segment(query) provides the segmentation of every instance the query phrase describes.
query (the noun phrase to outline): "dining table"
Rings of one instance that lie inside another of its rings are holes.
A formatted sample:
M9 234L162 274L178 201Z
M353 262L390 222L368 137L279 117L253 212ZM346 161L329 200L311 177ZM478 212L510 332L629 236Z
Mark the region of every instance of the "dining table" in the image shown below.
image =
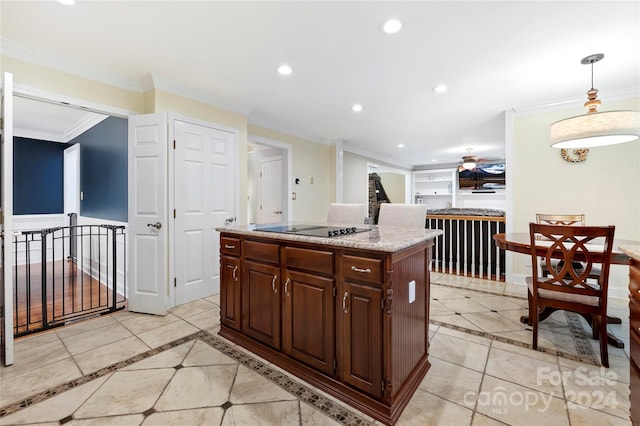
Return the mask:
M493 237L498 248L522 254L531 255L531 242L529 232L503 233L495 234ZM631 261L631 257L620 250L620 246L640 248L640 241L614 238L611 259L611 264L630 265ZM611 333L608 333L608 343L618 348L624 348L624 342L620 339ZM538 314L539 321L542 321L550 316L556 309L554 308L545 308ZM608 316L607 323L614 324L620 324L622 319ZM594 326L590 315L584 314L583 316L590 326ZM539 249L539 256L545 256L548 247L543 247ZM519 320L523 323L529 323L529 316L522 316ZM557 255L552 257L561 258L562 254L559 249ZM589 244L596 245L600 242L596 239ZM597 333L593 332L592 337L597 339Z

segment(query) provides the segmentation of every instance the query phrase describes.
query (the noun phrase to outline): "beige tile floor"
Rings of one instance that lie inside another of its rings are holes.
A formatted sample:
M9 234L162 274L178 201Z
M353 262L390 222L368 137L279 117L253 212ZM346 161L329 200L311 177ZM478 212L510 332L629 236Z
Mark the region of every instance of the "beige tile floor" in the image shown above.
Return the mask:
M219 300L214 296L172 309L165 317L122 312L16 340L15 365L0 369L0 424L60 425L299 425L366 424L372 420L216 335L219 322ZM541 352L527 348L532 334L517 319L526 312L525 289L521 286L433 273L430 337L430 360L433 365L396 424L403 425L629 425L629 359L626 351L610 347L610 369L579 360L565 316L557 312L541 330ZM609 329L620 337L628 336L628 309L622 301L612 304L612 311L627 322ZM589 340L591 346L597 362L598 342Z

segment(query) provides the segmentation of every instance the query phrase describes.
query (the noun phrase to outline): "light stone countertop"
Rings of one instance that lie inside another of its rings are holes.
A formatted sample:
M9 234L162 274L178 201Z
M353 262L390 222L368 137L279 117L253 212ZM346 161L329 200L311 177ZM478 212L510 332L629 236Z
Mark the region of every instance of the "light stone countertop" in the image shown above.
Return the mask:
M309 236L287 233L277 233L257 230L255 225L243 225L216 228L216 231L243 236L263 237L285 241L307 242L320 245L361 249L393 253L426 241L431 240L442 234L442 230L421 229L391 226L357 225L358 229L367 229L369 231L335 237L327 237ZM281 226L287 224L269 224L262 227L275 226ZM325 224L308 224L303 225L328 226Z
M634 259L638 261L640 261L640 246L636 245L622 245L619 247L620 251L621 251Z

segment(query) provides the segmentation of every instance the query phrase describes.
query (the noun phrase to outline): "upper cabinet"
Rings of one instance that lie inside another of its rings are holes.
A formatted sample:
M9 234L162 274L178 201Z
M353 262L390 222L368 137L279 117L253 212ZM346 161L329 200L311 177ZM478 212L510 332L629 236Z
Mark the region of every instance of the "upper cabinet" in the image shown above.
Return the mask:
M458 186L457 181L457 168L448 168L446 169L422 170L412 172L412 184L413 202L419 204L427 204L427 209L439 209L443 208L456 207L456 202Z

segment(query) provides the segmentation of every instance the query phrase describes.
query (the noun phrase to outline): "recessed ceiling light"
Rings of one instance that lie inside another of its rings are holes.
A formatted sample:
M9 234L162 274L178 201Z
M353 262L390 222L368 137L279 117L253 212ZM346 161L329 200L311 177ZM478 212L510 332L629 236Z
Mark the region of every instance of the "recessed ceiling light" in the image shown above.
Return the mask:
M355 112L359 112L363 110L363 106L359 104L356 104L352 106L352 110Z
M405 145L401 143L396 146L399 148L403 148Z
M282 65L278 68L278 72L282 75L290 75L292 72L292 68L288 65Z
M73 5L75 2L75 0L56 0L60 3L66 5Z
M448 89L448 87L447 86L443 84L438 84L440 85L434 86L432 90L437 93L443 93L447 91Z
M432 159L432 162L436 162L439 160L435 159Z
M393 18L395 19L390 19L386 21L382 24L382 30L387 34L394 34L400 31L402 27L402 23L400 20Z

